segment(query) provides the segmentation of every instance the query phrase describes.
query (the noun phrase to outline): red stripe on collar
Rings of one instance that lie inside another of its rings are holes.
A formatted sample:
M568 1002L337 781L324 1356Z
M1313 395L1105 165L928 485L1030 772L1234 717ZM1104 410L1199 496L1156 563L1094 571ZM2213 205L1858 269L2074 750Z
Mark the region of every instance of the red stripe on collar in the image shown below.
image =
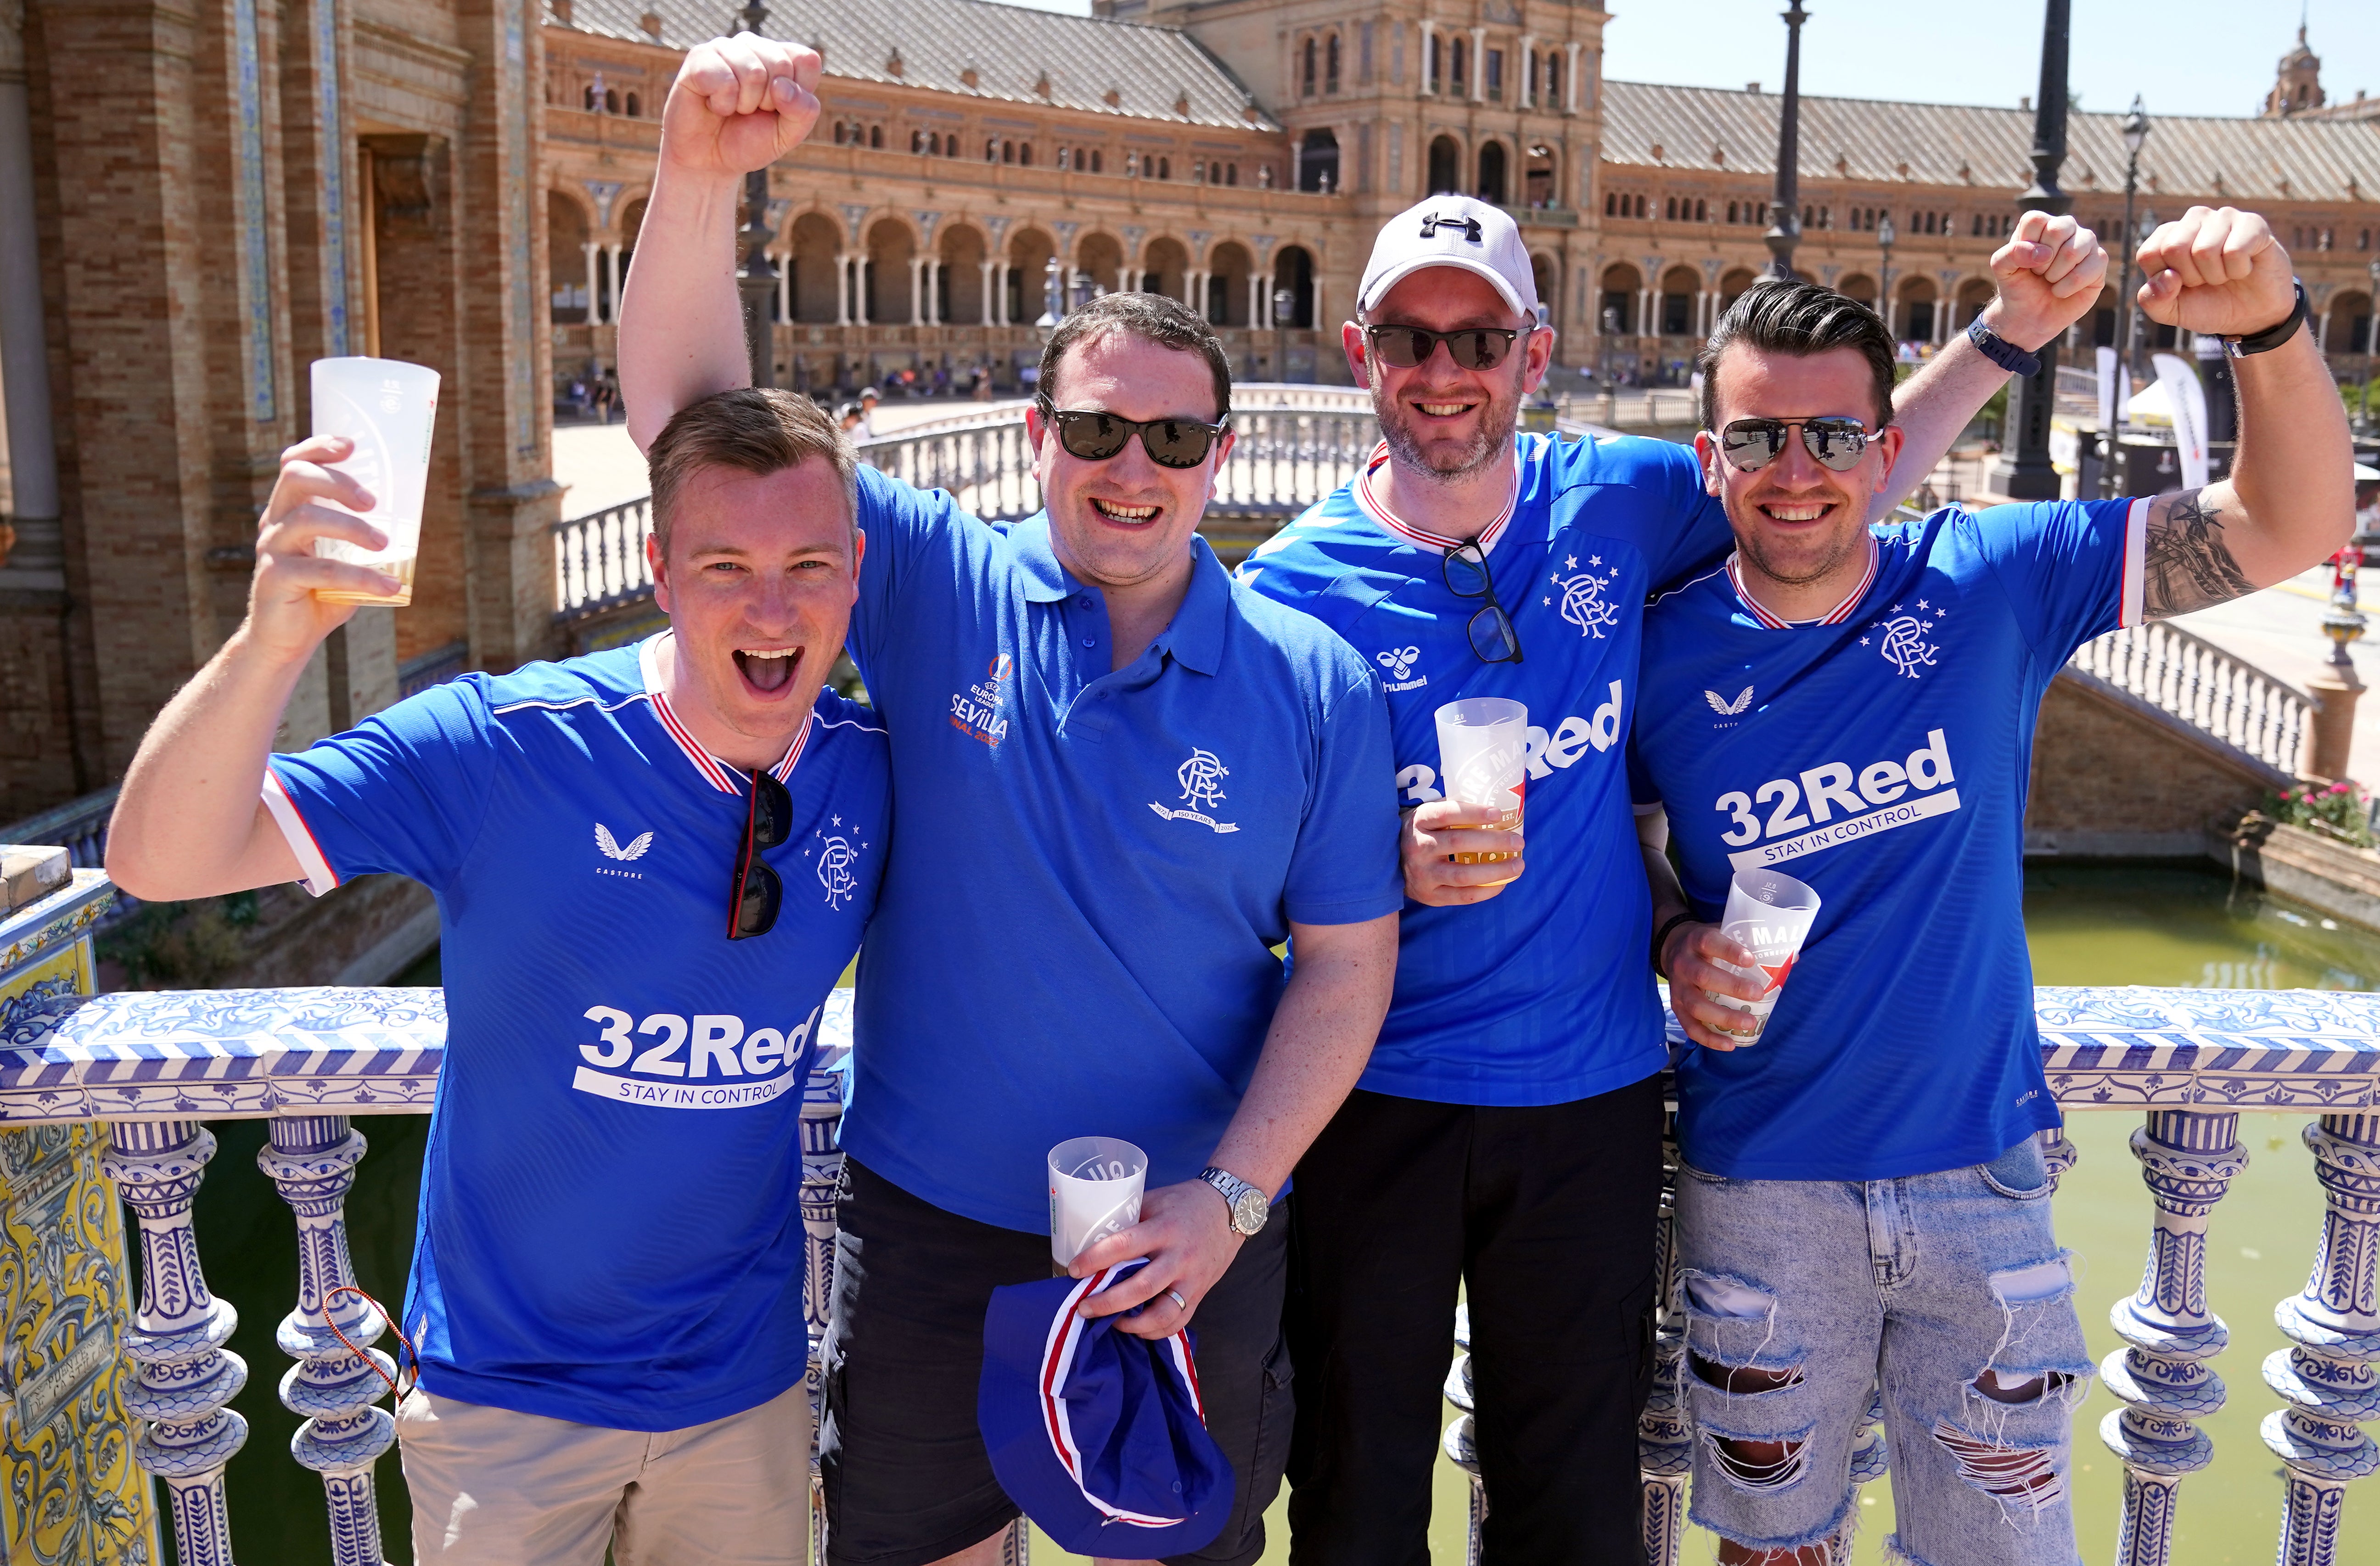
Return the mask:
M1750 593L1743 581L1737 554L1731 552L1725 564L1730 584L1745 610L1764 627L1775 629L1812 625L1834 625L1848 620L1873 583L1878 572L1880 549L1871 534L1866 566L1863 577L1847 596L1824 615L1799 621L1787 621L1772 613Z
M646 643L639 660L647 688L645 693L666 732L716 790L740 797L745 790L740 775L700 745L678 717L660 686L656 652L660 636ZM805 747L817 716L813 710L779 762L768 770L782 782L788 779Z
M1446 552L1468 542L1476 542L1483 554L1489 551L1515 512L1524 477L1519 443L1514 444L1512 485L1501 512L1473 538L1449 535L1409 522L1392 512L1373 491L1373 480L1378 469L1390 460L1388 443L1382 439L1368 456L1351 489L1358 507L1390 531L1411 541Z

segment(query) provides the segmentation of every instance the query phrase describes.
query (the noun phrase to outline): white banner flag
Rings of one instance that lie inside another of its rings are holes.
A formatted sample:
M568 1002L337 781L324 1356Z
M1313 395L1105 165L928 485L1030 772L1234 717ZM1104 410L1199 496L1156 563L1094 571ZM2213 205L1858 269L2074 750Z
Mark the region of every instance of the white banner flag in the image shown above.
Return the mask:
M2096 349L2098 416L2102 429L2113 431L2117 419L2117 355L2114 347L2101 346Z
M2192 490L2204 487L2208 481L2207 413L2204 388L2193 365L2177 355L2160 352L2152 357L2158 381L2171 409L2182 489Z

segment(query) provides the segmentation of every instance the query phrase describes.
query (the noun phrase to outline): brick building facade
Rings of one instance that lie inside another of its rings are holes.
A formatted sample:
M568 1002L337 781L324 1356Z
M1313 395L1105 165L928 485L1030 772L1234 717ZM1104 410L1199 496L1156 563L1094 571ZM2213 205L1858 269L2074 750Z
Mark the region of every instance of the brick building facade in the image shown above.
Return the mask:
M684 50L730 20L731 10L668 0L0 0L0 356L12 461L0 572L0 821L59 803L119 777L151 715L237 622L256 517L280 450L309 428L307 362L344 352L407 357L446 374L415 606L361 613L310 669L283 739L302 744L446 669L506 666L552 649L550 427L556 391L613 353L612 310L649 189L660 105ZM1778 97L1604 80L1601 9L1563 0L1099 0L1087 18L960 0L784 0L766 27L825 51L822 130L772 174L771 216L784 276L773 308L780 381L819 390L984 368L1007 390L1037 356L1052 259L1064 287L1150 288L1193 301L1219 326L1244 377L1344 380L1336 337L1378 221L1436 188L1483 194L1513 209L1532 250L1569 391L1584 368L1665 375L1763 261ZM2028 177L2029 112L1807 98L1802 131L1805 271L1889 307L1903 336L1941 341L1988 293L1983 266ZM2143 156L2142 208L2170 215L2194 199L2256 205L2289 237L2335 363L2355 374L2372 337L2369 262L2380 257L2380 123L2324 103L2312 55L2293 50L2269 118L2160 118ZM2064 179L2086 220L2117 227L2124 163L2112 115L2077 115ZM1875 234L1888 212L1900 235L1888 269Z

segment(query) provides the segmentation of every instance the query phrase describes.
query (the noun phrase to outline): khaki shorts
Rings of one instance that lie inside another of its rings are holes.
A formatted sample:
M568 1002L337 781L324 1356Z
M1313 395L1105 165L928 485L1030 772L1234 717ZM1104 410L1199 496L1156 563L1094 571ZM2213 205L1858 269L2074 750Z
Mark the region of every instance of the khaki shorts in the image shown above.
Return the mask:
M660 1433L621 1431L464 1402L416 1389L400 1404L396 1416L405 1477L411 1492L415 1561L428 1566L601 1566L609 1546L617 1566L806 1566L809 1528L811 1412L807 1390L798 1385L759 1407L691 1428Z

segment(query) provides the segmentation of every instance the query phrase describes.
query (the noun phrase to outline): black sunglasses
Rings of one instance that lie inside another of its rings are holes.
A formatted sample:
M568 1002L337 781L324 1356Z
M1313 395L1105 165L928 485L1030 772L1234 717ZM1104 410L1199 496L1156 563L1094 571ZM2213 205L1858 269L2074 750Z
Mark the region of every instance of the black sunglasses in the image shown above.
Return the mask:
M774 870L759 857L759 851L783 844L790 833L792 811L789 793L783 783L769 771L751 772L752 790L747 805L747 816L731 889L727 938L732 941L766 935L774 925L783 901L783 883Z
M1457 368L1471 370L1491 370L1503 361L1521 334L1519 329L1475 327L1442 333L1407 325L1372 325L1365 328L1374 351L1385 365L1409 370L1426 364L1441 342Z
M1467 624L1467 633L1474 654L1484 662L1524 662L1514 625L1496 595L1485 555L1475 541L1468 541L1447 552L1442 560L1442 576L1449 589L1460 598L1487 600Z
M1053 423L1062 447L1076 458L1096 461L1110 460L1121 453L1133 436L1137 433L1149 458L1159 466L1178 469L1194 468L1203 462L1226 426L1177 419L1135 421L1097 410L1055 410L1045 407L1045 416Z
M1731 421L1718 431L1718 445L1730 463L1745 473L1761 469L1784 453L1789 431L1798 426L1805 449L1813 459L1831 470L1843 473L1857 466L1873 436L1862 421L1846 416L1789 420L1756 419Z

